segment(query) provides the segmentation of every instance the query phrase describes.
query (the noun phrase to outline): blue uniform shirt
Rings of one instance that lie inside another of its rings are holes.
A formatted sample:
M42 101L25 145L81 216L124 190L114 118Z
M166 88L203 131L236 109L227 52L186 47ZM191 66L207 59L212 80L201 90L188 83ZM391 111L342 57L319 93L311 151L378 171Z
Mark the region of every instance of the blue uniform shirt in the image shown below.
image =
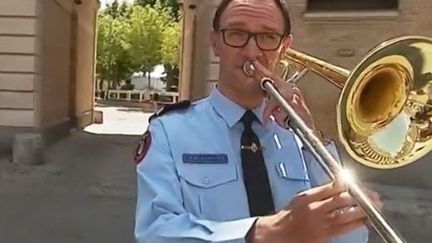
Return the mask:
M163 243L167 242L190 243L195 242L244 243L246 234L257 218L250 217L247 198L243 180L240 153L240 140L243 129L240 119L246 110L224 96L215 87L210 96L193 103L189 108L174 110L150 121L149 130L151 137L151 143L145 156L137 166L138 180L138 193L136 214L135 237L139 243ZM284 208L297 193L328 181L327 177L309 153L302 149L292 132L279 126L274 120L264 121L254 122L252 127L258 136L263 147L263 155L265 159L276 210ZM367 242L368 232L364 226L331 241L335 242ZM264 107L264 103L252 111L261 119ZM335 145L332 143L326 146L337 156Z

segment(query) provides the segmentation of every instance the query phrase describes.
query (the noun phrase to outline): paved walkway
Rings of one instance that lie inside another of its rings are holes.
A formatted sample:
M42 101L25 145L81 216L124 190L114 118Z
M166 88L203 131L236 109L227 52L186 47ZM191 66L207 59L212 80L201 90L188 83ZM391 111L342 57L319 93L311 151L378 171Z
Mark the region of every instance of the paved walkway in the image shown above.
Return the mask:
M7 158L0 158L0 243L103 243L133 242L133 228L136 194L135 165L133 160L134 150L141 136L147 127L149 114L133 108L121 107L96 107L104 112L104 123L92 125L86 128L87 132L73 131L71 135L50 147L45 151L46 165L31 167L11 164Z
M132 159L134 149L139 137L135 136L124 136L96 135L77 132L46 150L46 165L31 167L14 165L5 159L0 161L0 243L104 243L133 242L133 220L136 190L135 181L135 166Z
M93 124L85 128L86 132L97 134L105 134L128 135L142 135L147 128L148 124L148 119L152 113L143 113L140 108L122 107L113 107L99 106L95 109L103 112L103 124Z

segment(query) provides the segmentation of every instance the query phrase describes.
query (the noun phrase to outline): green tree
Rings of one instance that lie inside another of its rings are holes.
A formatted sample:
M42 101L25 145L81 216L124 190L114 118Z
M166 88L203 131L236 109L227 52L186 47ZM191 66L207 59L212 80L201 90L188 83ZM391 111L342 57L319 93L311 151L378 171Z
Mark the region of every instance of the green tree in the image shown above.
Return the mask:
M98 78L109 83L109 88L116 88L120 81L126 79L131 76L132 73L130 57L127 50L127 44L125 39L127 26L127 23L118 19L112 17L111 15L101 11L98 15L97 30L97 68L96 70Z
M178 22L179 18L179 7L178 0L135 0L135 4L137 4L143 6L149 6L153 7L157 5L159 3L164 8L169 9L170 15L172 18Z
M165 0L136 0L136 4L140 6L151 7L156 10L159 14L160 19L161 41L160 52L161 50L161 61L164 66L166 76L167 77L161 80L165 82L169 91L173 87L177 88L179 80L179 70L178 66L179 58L179 46L180 38L179 34L180 32L179 28L178 15L178 5L177 1Z
M110 4L109 3L103 11L103 13L110 15L111 17L115 19L119 18L123 20L129 18L130 13L130 9L129 5L125 2L124 2L121 4L119 4L117 0L116 0Z
M162 62L164 66L166 75L166 79L163 81L166 81L168 90L171 90L172 87L178 87L179 77L179 70L178 66L179 58L179 43L180 39L179 32L180 34L179 28L179 24L176 22L170 22L165 28L163 32L162 39L162 44L161 48L162 56Z
M150 84L150 74L156 65L161 63L162 59L162 54L161 50L162 46L162 42L163 30L167 24L166 16L167 12L160 6L152 7L148 5L144 7L138 6L133 6L130 16L130 26L128 32L129 49L128 48L134 70L146 74Z
M131 77L134 72L146 74L150 83L150 74L156 65L161 64L165 65L167 87L178 86L179 32L179 23L172 18L170 8L162 5L158 0L154 4L138 5L128 5L124 4L120 5L114 2L105 9L99 12L97 30L98 35L97 50L97 73L100 79L108 81L110 88L116 88L121 80L126 80Z

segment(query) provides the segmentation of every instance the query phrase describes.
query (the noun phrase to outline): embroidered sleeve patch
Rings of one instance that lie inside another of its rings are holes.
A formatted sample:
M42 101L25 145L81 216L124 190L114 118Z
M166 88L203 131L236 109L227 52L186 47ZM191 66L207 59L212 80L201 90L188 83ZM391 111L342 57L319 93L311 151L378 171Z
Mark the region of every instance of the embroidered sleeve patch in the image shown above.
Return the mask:
M151 142L151 135L150 131L147 130L143 135L136 149L135 158L134 157L135 162L137 165L143 160L147 153L149 149Z

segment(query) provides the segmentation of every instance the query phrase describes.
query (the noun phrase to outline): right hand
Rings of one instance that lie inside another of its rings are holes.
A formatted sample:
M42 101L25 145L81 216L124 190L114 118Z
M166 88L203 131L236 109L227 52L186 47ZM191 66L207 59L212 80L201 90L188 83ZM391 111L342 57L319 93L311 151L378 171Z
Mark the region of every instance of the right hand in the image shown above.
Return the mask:
M316 187L298 194L296 196L286 208L273 215L258 218L253 227L248 235L248 242L253 243L269 242L280 243L294 242L297 243L323 243L340 234L345 233L358 227L365 224L366 220L366 215L356 204L354 200L344 189L340 184L333 182L322 186ZM380 206L379 198L375 192L370 191L366 191L375 203Z
M268 69L257 60L252 60L252 63L255 68L255 70L257 82L261 82L261 77L268 77L274 81L274 85L280 94L291 106L310 129L314 132L317 137L321 138L320 133L315 124L315 122L302 94L299 88L295 85L282 79L279 75L273 72ZM288 128L286 122L289 117L288 113L282 109L280 103L276 99L272 98L267 102L263 114L263 120L265 121L269 120L270 114L274 117L276 121L281 127Z

